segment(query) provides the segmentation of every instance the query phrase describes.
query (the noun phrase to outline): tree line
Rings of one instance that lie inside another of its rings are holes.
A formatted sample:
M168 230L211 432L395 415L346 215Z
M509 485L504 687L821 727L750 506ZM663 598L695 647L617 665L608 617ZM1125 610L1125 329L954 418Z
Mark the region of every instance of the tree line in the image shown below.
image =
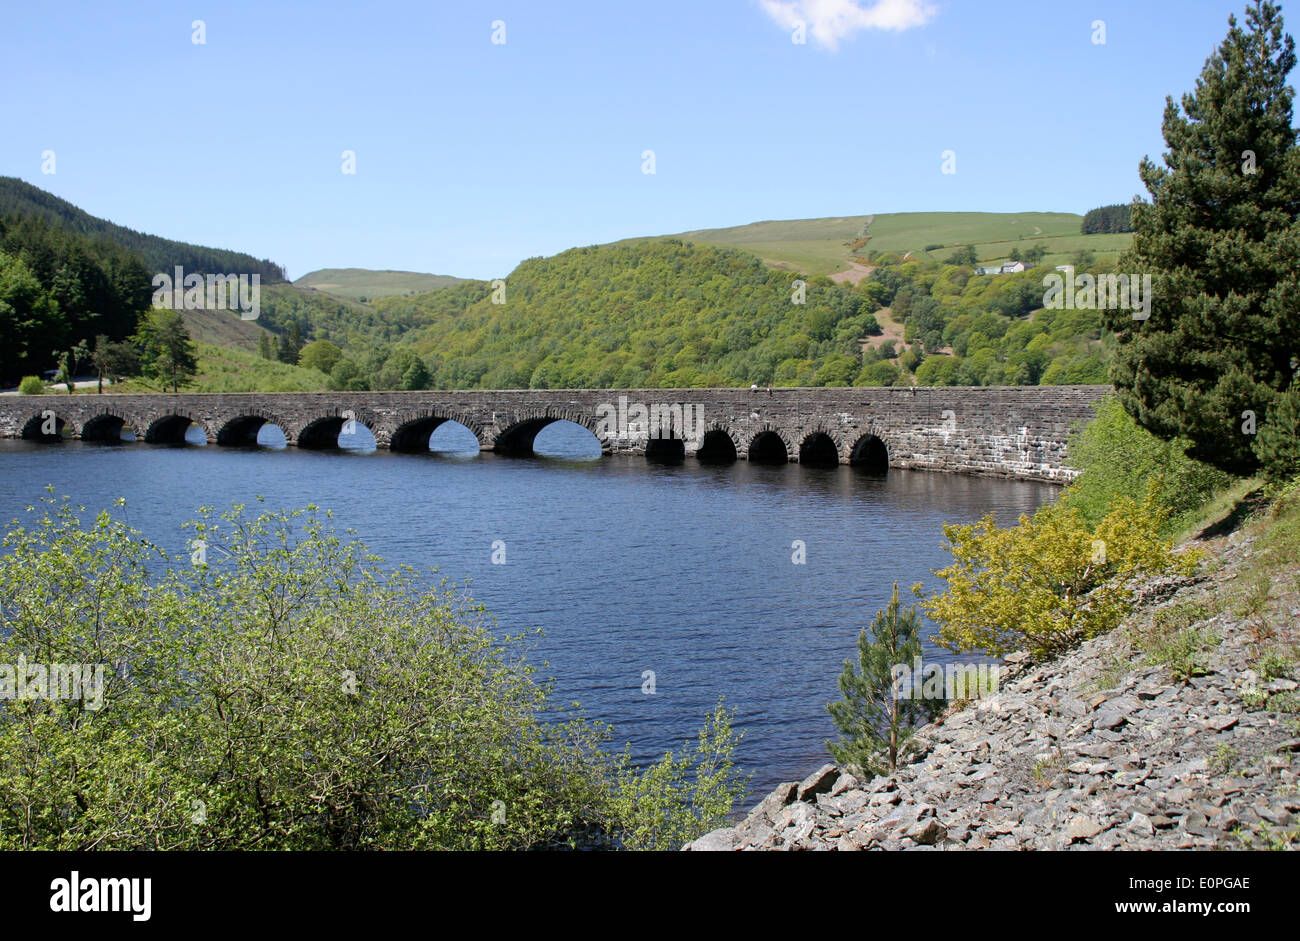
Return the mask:
M285 273L282 267L266 259L258 259L244 253L195 245L142 233L91 215L78 207L22 180L11 177L0 177L0 215L34 216L62 229L93 239L105 239L137 255L151 273L170 272L177 266L182 266L187 273L259 274L264 282L285 281Z
M149 271L137 255L104 239L94 239L60 228L39 217L0 216L0 333L6 340L0 347L0 379L10 384L25 373L41 373L58 367L77 348L87 348L102 336L106 342L122 341L136 331L141 314L148 308L151 296Z
M1132 206L1124 204L1115 204L1092 209L1084 215L1081 225L1081 234L1097 234L1129 233L1134 231L1131 214Z

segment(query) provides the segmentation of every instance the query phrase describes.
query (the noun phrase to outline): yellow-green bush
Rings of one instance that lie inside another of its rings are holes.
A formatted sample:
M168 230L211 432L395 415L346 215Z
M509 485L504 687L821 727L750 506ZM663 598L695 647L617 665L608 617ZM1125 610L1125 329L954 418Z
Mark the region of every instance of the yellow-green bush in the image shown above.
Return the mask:
M999 527L991 515L969 525L945 525L944 532L954 563L936 573L947 582L946 590L923 601L925 613L940 625L939 643L955 651L984 650L998 655L1022 647L1036 654L1052 654L1115 627L1132 606L1132 577L1190 571L1196 560L1191 554L1175 555L1159 533L1167 515L1152 487L1143 502L1121 497L1094 527L1079 509L1059 503L1048 505L1010 527Z

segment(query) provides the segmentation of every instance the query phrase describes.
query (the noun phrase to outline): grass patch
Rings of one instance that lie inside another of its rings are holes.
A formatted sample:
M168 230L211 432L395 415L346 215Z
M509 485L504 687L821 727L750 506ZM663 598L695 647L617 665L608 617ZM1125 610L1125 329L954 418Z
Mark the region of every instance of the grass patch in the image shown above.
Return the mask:
M1147 623L1130 627L1127 638L1143 655L1147 663L1166 667L1175 681L1184 682L1208 672L1204 652L1219 642L1221 636L1201 623L1214 616L1210 602L1203 597L1185 601L1157 610Z
M1238 756L1236 750L1230 745L1222 742L1209 757L1207 763L1209 771L1214 774L1225 775L1229 773L1235 765Z
M1262 479L1248 478L1236 482L1215 495L1197 510L1183 514L1170 526L1175 543L1194 538L1207 539L1229 534L1240 528L1260 511L1263 501Z
M1300 578L1295 575L1296 560L1300 557L1300 478L1277 492L1275 499L1266 516L1256 522L1255 527L1258 532L1258 545L1253 570L1258 573L1273 575L1283 571L1291 576L1295 587L1300 587Z
M1037 784L1044 787L1051 785L1066 769L1066 760L1058 744L1055 754L1037 760L1031 768L1031 775Z
M1118 685L1121 679L1131 671L1133 666L1131 650L1126 651L1123 656L1118 650L1110 650L1107 661L1098 672L1096 677L1082 688L1084 692L1095 693L1115 689Z
M1240 828L1233 833L1247 849L1258 850L1283 851L1300 849L1300 826L1288 828L1279 828L1265 822L1248 829Z

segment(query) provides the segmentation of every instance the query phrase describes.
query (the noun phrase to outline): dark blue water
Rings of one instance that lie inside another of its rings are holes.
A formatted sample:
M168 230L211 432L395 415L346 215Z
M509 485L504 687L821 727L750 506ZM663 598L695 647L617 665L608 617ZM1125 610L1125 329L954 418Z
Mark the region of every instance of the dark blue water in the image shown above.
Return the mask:
M327 453L304 451L0 441L0 520L6 525L38 500L47 484L93 510L125 497L129 523L178 555L190 535L179 528L202 504L221 508L263 496L272 507L314 504L333 510L340 529L350 527L388 562L435 568L454 581L466 581L506 634L542 627L545 637L531 642L532 659L547 661L559 702L580 701L590 716L612 723L618 748L627 742L638 761L652 760L693 738L720 695L736 711L736 725L746 733L739 753L757 792L802 776L825 759L825 741L835 733L824 706L838 696L836 678L859 633L889 597L892 582L937 584L930 571L947 563L940 524L993 514L1004 523L1054 497L1055 489L1046 485L897 470L880 479L847 468L815 469L798 465L660 466L637 457L519 459L485 454L398 455L373 450ZM595 451L595 439L578 427L553 425L539 436L538 448L574 456ZM492 565L493 543L505 544L506 565ZM795 540L806 544L806 564L792 564ZM655 694L642 693L644 671L655 672ZM434 443L455 448L454 439L441 429Z

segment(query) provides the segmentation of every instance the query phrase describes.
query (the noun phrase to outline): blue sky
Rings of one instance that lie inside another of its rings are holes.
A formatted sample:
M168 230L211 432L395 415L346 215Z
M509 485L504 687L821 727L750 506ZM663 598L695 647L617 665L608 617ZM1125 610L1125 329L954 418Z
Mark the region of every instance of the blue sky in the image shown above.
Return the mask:
M139 230L272 258L296 277L320 267L394 268L484 278L507 274L520 260L580 245L763 220L922 210L1083 211L1139 193L1138 161L1162 152L1159 124L1165 95L1186 92L1245 0L1032 0L678 0L653 2L440 2L294 3L193 1L186 3L9 3L0 33L0 174L21 177L103 217ZM956 174L940 173L943 151L956 152ZM341 172L344 150L356 153L356 174ZM195 19L205 22L206 44L191 42ZM655 151L655 174L641 172L644 150ZM46 150L55 151L55 174L40 172ZM805 44L791 42L794 21L805 22ZM1093 43L1095 20L1105 21L1106 44ZM505 22L505 44L491 42L496 20Z

